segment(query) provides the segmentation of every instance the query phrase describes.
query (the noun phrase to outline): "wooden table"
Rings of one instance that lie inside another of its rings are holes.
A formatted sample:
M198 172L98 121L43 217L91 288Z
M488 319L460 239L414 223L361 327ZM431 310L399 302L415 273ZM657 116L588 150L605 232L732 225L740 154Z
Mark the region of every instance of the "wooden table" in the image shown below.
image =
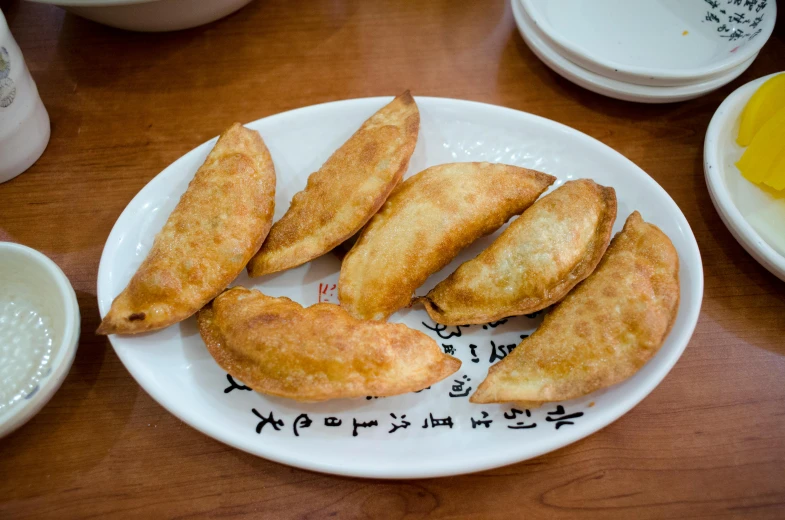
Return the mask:
M52 138L44 155L28 172L0 187L0 240L20 242L46 253L60 265L73 283L82 313L82 337L74 366L60 391L32 421L0 442L0 518L179 517L247 515L269 518L557 517L562 518L785 517L785 285L756 263L730 235L711 204L702 173L703 136L715 108L735 88L755 78L785 69L785 25L781 16L774 35L750 69L727 87L695 101L659 106L621 102L588 92L555 75L530 52L516 30L508 2L259 0L227 19L196 29L167 34L138 34L106 28L44 5L0 1L52 119ZM101 251L112 225L130 199L164 167L235 120L246 122L294 108L339 99L399 93L408 87L417 95L471 99L527 111L567 124L608 144L641 166L665 188L686 215L700 245L705 269L705 296L700 322L685 354L662 384L630 413L592 437L537 459L479 474L431 480L391 482L334 477L282 466L225 446L181 423L157 404L132 380L106 339L92 334L99 321L96 299L96 275Z

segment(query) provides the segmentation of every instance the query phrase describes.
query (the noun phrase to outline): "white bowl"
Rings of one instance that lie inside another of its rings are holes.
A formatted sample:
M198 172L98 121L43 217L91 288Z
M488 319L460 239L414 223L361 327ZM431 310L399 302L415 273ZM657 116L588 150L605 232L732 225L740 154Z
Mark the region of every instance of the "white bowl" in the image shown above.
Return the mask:
M739 128L741 112L752 95L771 75L757 79L741 87L728 96L715 113L710 123L705 137L704 154L705 178L711 198L721 218L732 234L748 253L773 274L785 281L785 198L785 193L780 195L772 191L766 191L745 179L735 165L745 150L736 143ZM779 228L773 227L768 223L779 223Z
M711 92L727 84L743 73L752 63L757 55L724 74L706 81L692 84L671 87L638 85L620 81L600 75L579 66L562 55L546 41L543 34L525 12L519 0L511 0L513 13L520 32L524 40L531 50L550 68L563 77L576 84L597 93L621 100L648 103L664 103L677 102L695 98Z
M776 18L776 0L602 0L562 0L557 2L542 0L523 0L524 10L542 31L550 44L571 61L590 71L621 81L643 85L662 86L684 85L712 78L729 72L757 54L772 34Z
M195 27L220 19L238 10L248 4L252 0L29 0L34 2L52 4L62 7L70 12L99 23L122 29L149 32L173 31Z
M43 407L60 387L73 362L80 334L80 316L75 293L66 276L55 263L43 254L25 246L8 242L0 242L0 438L8 434L28 421ZM22 334L37 334L43 346L34 351L15 343ZM19 317L13 318L12 312Z

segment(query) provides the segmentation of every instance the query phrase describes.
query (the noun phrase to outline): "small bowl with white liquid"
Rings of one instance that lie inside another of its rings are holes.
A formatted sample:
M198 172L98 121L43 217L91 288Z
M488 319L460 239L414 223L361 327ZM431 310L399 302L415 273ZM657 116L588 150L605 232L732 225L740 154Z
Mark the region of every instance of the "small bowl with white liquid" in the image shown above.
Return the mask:
M41 253L25 246L8 242L0 242L0 437L5 436L32 418L49 400L59 388L73 363L80 332L80 315L75 293L66 276L54 262Z

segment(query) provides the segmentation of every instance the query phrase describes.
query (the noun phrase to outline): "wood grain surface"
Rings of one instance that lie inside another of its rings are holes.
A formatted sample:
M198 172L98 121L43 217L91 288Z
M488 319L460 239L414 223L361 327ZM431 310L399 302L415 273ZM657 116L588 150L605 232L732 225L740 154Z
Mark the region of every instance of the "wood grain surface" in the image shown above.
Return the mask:
M0 240L20 242L46 253L62 267L78 293L83 333L74 365L61 390L32 421L0 442L0 518L182 518L248 516L259 518L671 518L785 518L785 285L755 262L730 235L710 202L702 170L703 139L710 118L721 101L741 84L785 68L785 22L782 16L773 36L749 70L731 84L698 100L659 106L616 101L579 88L550 71L527 49L515 27L508 2L295 0L257 0L233 16L203 27L169 34L139 34L103 27L47 5L0 1L52 119L52 137L45 154L28 172L0 186ZM454 97L507 106L553 119L589 134L624 154L654 177L680 205L697 237L705 267L705 294L700 321L687 351L661 385L631 412L593 436L545 456L508 467L460 477L398 482L340 478L287 467L232 449L188 427L161 408L132 380L106 339L92 334L98 324L96 277L101 252L112 225L133 196L165 166L236 121L247 122L293 108L339 99L394 94L408 88L416 95Z

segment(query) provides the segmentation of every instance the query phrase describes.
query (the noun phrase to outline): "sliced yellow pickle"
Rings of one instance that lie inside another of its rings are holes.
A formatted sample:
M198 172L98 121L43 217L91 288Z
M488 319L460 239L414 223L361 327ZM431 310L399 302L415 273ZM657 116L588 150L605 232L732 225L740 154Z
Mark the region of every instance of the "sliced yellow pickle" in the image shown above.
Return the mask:
M759 130L736 165L747 180L759 185L769 174L779 154L785 147L785 106L768 120Z
M785 143L784 143L769 172L768 176L765 179L763 183L777 190L781 190L785 189ZM785 142L785 137L783 139Z
M773 115L785 107L785 74L780 74L771 78L762 84L749 100L742 113L739 134L736 142L741 146L749 146L756 135Z

